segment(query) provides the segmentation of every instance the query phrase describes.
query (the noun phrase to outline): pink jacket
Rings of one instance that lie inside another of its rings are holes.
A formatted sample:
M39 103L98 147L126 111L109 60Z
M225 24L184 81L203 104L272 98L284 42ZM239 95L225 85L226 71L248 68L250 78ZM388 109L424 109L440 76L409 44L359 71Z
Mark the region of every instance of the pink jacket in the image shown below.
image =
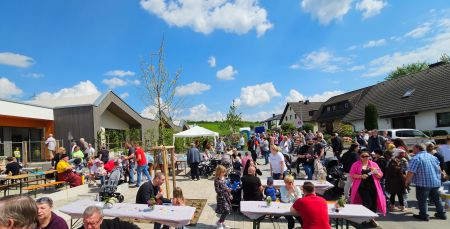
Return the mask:
M361 174L362 166L362 162L359 160L353 164L350 170L350 176L352 176L353 180L351 196L350 202L353 204L362 204L362 202L361 198L358 193L358 189L361 182L361 179L354 179L353 176L355 174ZM377 190L377 208L379 212L383 213L383 215L386 215L386 202L380 182L380 179L376 178L373 174L372 179L374 179L375 186ZM382 178L383 174L377 163L374 162L369 160L368 163L368 167L371 168L376 168L381 176Z

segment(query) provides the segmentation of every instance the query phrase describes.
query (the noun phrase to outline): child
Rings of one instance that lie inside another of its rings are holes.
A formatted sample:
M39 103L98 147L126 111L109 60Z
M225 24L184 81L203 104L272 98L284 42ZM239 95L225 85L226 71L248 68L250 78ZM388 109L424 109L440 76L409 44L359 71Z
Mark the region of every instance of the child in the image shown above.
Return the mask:
M220 218L217 222L216 225L218 229L223 229L227 227L224 223L225 220L228 214L230 214L231 210L231 201L232 197L231 193L231 189L227 188L225 178L226 173L227 169L224 166L220 165L216 168L214 184L217 195L216 199L217 203L216 210L214 211L218 214L221 214Z
M172 202L173 206L185 206L185 201L182 190L180 187L176 187L173 192L173 198Z
M97 163L97 167L96 174L100 179L102 187L103 186L105 178L106 174L107 176L107 171L105 170L103 161L98 161Z
M267 180L267 185L264 190L264 195L265 193L266 197L271 197L272 201L276 201L276 190L274 186L273 185L273 178L271 177L270 176Z

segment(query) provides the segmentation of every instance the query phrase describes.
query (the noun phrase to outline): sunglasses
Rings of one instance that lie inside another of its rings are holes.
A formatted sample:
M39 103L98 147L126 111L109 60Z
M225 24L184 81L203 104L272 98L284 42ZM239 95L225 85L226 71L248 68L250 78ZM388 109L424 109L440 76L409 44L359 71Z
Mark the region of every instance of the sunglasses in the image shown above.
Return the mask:
M363 155L365 156L361 156L361 158L367 158L371 156L368 155Z

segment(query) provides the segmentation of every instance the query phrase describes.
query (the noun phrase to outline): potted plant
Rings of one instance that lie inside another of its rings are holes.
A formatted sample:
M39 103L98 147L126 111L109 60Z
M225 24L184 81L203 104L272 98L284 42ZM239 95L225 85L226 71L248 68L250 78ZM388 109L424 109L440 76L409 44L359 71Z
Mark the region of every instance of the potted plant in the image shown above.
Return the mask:
M339 212L339 209L345 207L346 201L345 197L343 196L341 196L337 201L335 204L336 213L337 212Z
M155 205L156 205L157 202L156 202L155 198L150 198L150 200L148 202L148 208L149 206L150 210L153 210Z
M113 197L109 197L105 198L105 199L103 208L106 209L110 209L112 208L114 204L118 202L117 198Z
M268 207L272 206L271 205L272 199L270 196L267 196L265 200L267 208Z

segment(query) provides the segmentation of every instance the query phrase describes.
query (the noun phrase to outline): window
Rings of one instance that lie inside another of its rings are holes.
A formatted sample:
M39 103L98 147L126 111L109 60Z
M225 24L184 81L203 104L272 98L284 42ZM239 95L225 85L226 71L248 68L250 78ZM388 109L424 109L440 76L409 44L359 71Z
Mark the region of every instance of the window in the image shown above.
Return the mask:
M334 111L336 110L336 106L334 104L332 107L333 112Z
M415 89L408 89L404 94L402 97L402 98L406 98L409 97L414 93Z
M292 120L292 115L289 115L289 119Z
M329 107L328 105L326 109L327 111L328 113L331 109L330 105Z
M437 127L449 127L450 125L450 112L446 112L442 113L436 113Z
M416 137L427 137L424 135L425 134L419 131L415 130L414 132L413 130L413 136Z
M294 115L294 119L297 119L297 115L295 113Z
M402 131L397 131L396 135L398 136L396 137L414 137L414 134L412 130L406 130Z
M349 103L347 101L344 105L344 108L347 109L349 108Z
M313 116L315 112L314 110L310 111L309 112L309 116Z

